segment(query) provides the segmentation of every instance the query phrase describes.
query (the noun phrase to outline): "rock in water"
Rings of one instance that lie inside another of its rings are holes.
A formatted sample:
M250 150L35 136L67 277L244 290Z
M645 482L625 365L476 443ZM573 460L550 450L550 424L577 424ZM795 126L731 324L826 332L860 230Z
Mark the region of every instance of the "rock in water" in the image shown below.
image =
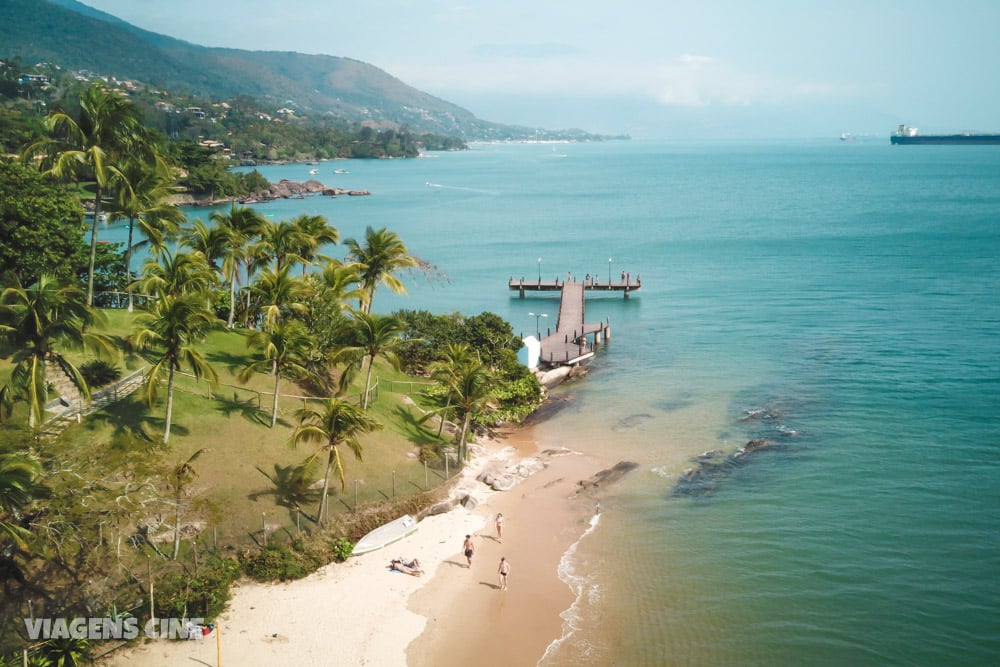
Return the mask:
M621 461L611 468L600 471L587 480L582 480L578 482L582 490L585 490L615 482L622 478L625 474L638 467L638 463L627 461Z

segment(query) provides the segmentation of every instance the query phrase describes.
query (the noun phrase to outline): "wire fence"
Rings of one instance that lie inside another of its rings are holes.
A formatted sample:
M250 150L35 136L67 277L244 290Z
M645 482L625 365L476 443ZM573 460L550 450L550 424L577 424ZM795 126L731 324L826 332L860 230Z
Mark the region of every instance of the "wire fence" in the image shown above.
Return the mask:
M100 291L93 294L93 304L95 307L111 309L127 309L129 305L129 301L130 293L125 291ZM139 308L143 308L147 303L156 298L149 295L132 293L131 296L134 307Z
M228 393L232 391L232 402L237 403L251 402L259 410L270 410L273 403L274 392L253 389L245 386L225 383L217 383L213 386L212 382L206 378L181 371L175 371L175 389L187 393L215 400L229 401ZM311 402L317 401L322 402L328 401L334 396L315 396L279 393L279 415L289 410L287 406L290 401L299 402L304 409ZM365 392L341 395L343 400L362 405ZM380 379L376 378L372 386L368 391L369 401L378 397ZM282 401L286 407L282 409Z

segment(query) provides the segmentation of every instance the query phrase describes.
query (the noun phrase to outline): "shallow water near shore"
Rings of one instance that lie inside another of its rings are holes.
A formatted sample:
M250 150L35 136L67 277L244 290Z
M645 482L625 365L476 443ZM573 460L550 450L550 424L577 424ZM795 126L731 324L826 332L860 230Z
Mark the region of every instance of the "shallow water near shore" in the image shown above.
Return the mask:
M347 175L333 175L334 163L323 163L318 179L332 186L371 190L371 197L312 197L260 205L261 212L280 220L305 212L325 215L345 238L362 236L366 225L396 230L415 255L441 269L437 279L404 275L409 297L377 293L376 310L495 311L524 335L556 320L557 298L519 299L505 288L508 278L641 275L643 290L632 298L588 297L587 321L610 320L613 337L591 362L589 375L554 392L568 404L534 429L541 445L564 445L605 461L634 460L641 467L601 494L601 519L564 560L563 568L580 596L565 618L570 637L550 647L541 665L563 665L988 664L1000 653L997 601L1000 597L1000 399L1000 271L1000 151L990 147L891 147L886 142L628 143L474 146L472 150L413 160L350 162ZM774 444L712 473L696 493L674 492L686 471L701 469L696 455L716 449L713 461L725 460L754 437ZM269 180L310 178L306 165L261 168Z

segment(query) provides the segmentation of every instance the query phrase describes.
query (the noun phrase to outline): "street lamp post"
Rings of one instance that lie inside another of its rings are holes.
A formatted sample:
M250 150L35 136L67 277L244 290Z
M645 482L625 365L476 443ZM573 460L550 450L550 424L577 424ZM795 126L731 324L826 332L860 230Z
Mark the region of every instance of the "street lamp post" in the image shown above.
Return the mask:
M533 316L536 317L536 336L539 342L541 338L540 333L540 326L539 324L540 318L547 318L548 315L544 313L539 313L537 314L533 312L528 312L529 316Z
M608 275L608 279L609 289L612 282L611 272L612 270L612 258L608 259L609 264Z
M541 280L541 271L540 266L541 268L542 259L540 256L537 261L538 263L538 282L540 286Z

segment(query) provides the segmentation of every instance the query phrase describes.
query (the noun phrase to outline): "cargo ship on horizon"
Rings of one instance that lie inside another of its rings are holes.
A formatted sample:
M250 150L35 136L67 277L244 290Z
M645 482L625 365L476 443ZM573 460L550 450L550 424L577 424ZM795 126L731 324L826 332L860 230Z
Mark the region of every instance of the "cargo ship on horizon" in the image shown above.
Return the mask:
M929 145L986 145L995 144L1000 145L1000 134L983 134L967 133L948 135L921 135L917 128L900 124L896 131L890 135L890 141L892 145L924 144Z

